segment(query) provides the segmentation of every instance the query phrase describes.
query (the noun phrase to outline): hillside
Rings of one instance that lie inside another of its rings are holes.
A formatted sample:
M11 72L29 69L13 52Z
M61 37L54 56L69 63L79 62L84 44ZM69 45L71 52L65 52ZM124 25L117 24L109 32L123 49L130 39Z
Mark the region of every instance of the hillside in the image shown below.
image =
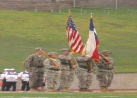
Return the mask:
M68 17L67 9L63 9L62 13L56 12L50 13L52 12L38 12L16 11L0 11L0 67L0 71L2 72L4 68L15 68L18 72L24 70L23 63L23 62L27 56L33 53L34 53L36 47L43 47L46 52L55 51L60 53L61 49L65 47L68 47L67 39L65 31L66 27L67 15ZM72 10L72 16L75 23L84 43L85 43L88 35L89 27L89 15L91 11L94 15L93 17L94 23L94 25L97 31L100 43L99 50L100 51L106 49L107 49L113 52L112 53L111 57L114 59L116 68L115 67L116 72L137 72L136 66L137 62L137 57L136 59L137 51L137 43L136 45L137 39L136 40L137 32L137 27L136 29L137 24L136 19L137 21L137 13L133 10L131 15L127 15L127 10L124 9L116 11L114 10L109 10L109 15L104 13L103 9L93 9L91 8L87 10L83 8L83 13L80 13L80 8L75 8L73 9Z

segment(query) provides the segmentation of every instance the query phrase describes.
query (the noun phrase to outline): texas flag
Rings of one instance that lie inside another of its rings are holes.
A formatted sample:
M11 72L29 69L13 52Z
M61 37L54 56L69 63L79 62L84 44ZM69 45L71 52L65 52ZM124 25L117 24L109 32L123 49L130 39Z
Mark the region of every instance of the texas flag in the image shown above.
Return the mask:
M89 32L89 36L85 46L83 50L82 55L85 56L89 57L95 60L95 61L99 61L99 56L97 46L99 46L99 41L97 35L97 33L94 27L92 18L92 14L91 13L90 23Z

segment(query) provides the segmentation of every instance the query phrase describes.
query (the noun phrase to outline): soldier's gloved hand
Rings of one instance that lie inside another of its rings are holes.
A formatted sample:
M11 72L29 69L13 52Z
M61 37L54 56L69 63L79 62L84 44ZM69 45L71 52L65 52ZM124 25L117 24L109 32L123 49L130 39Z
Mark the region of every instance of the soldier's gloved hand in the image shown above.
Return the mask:
M59 66L54 66L54 68L59 69Z
M72 68L75 69L77 67L74 65L72 65Z
M91 72L95 71L93 70L95 69L90 69Z
M75 53L73 52L68 53L71 55L72 55Z
M107 62L107 64L113 64L111 62Z

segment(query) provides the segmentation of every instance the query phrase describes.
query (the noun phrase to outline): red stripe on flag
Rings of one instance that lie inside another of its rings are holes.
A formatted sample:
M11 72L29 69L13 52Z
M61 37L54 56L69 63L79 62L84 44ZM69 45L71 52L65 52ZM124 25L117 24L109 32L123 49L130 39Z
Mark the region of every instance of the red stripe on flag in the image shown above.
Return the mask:
M77 47L73 50L76 51L78 49L81 44L81 41L79 41Z
M75 45L80 37L78 36L80 35L78 35L72 45L71 44L72 47L75 46Z
M70 36L70 40L73 40L73 31Z
M69 16L66 29L67 36L68 38L68 42L70 47L73 51L77 53L81 53L83 49L83 44L80 36L78 31L77 30L75 25L73 21L71 16L69 14Z
M82 50L83 50L84 46L82 45L79 52L80 54Z
M73 39L75 39L77 33L78 32L74 30L74 34Z

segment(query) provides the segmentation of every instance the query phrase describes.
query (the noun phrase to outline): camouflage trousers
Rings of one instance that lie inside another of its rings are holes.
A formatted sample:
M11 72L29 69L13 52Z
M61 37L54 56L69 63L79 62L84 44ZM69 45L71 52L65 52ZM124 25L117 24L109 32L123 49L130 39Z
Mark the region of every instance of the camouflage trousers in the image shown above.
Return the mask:
M47 73L46 78L46 87L49 88L56 88L54 89L58 88L59 85L60 73L59 71L49 70L47 70L46 75Z
M69 76L68 77L67 88L70 88L72 83L73 83L75 74L75 69L71 69L70 72Z
M61 70L61 74L62 72L60 79L60 87L62 88L66 87L64 88L70 88L71 85L74 79L75 74L75 70L73 69L69 70Z
M93 73L89 72L87 72L87 70L80 68L79 67L77 74L77 75L79 82L79 88L87 88L88 89L91 85L92 81L92 77Z
M99 82L99 86L104 86L109 87L111 85L113 78L113 73L111 72L99 71L97 74L97 79Z
M30 81L29 79L29 84L30 88L41 87L43 82L43 78L44 72L37 72L33 71L29 73Z

